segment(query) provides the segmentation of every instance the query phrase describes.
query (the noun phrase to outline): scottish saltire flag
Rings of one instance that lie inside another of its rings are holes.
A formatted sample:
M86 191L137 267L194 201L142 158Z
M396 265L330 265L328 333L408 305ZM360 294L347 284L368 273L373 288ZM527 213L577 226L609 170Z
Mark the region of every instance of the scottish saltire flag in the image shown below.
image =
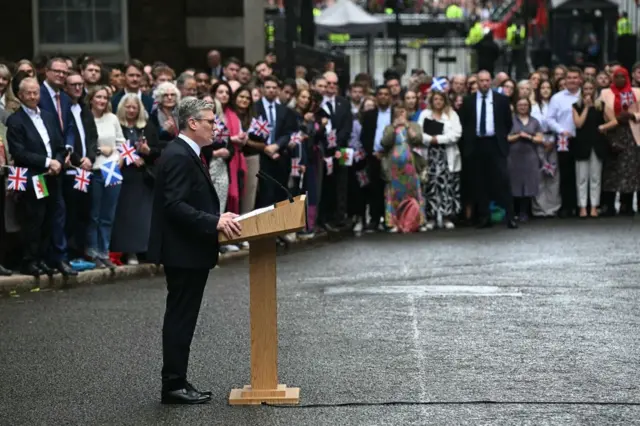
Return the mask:
M437 91L444 92L448 88L449 84L446 78L442 77L434 77L432 81L431 90L433 91Z
M90 178L92 173L82 169L78 171L74 177L74 186L73 188L82 192L88 192L88 188L90 183Z
M8 190L21 191L26 191L27 181L27 175L28 169L26 168L9 166L8 184L7 187Z
M135 147L129 141L125 141L125 142L119 145L118 150L122 158L124 158L125 162L127 166L133 164L140 157L137 155Z
M116 161L109 161L100 166L100 170L102 174L105 181L105 187L121 184L123 178L120 170Z

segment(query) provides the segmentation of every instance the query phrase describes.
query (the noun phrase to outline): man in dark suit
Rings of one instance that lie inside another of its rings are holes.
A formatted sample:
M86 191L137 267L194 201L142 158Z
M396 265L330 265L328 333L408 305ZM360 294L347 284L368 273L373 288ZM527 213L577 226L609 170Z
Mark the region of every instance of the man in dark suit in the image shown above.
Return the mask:
M287 187L290 170L290 162L289 147L291 134L297 130L294 117L287 107L277 103L277 96L280 83L278 79L272 76L267 76L262 82L262 99L255 104L256 113L269 123L270 134L264 152L260 154L260 169L273 177L285 187ZM278 185L267 180L260 180L256 201L256 208L264 207L286 199L287 195Z
M71 165L85 170L90 171L95 160L97 151L97 141L98 135L94 117L89 107L81 102L84 95L84 78L78 73L72 70L67 77L65 89L72 102L70 109L73 125L74 146L68 147L71 151L70 159ZM65 233L74 257L82 257L85 251L86 229L90 216L91 199L88 192L84 192L74 189L75 177L77 173L76 169L70 168L63 177L63 191L66 208L66 220Z
M348 180L347 167L339 165L338 159L340 154L339 149L348 147L352 132L353 118L349 101L338 95L338 75L330 70L323 75L327 85L322 107L328 115L329 121L326 127L326 133L335 132L337 146L333 148L328 148L325 157L334 156L333 174L323 176L322 192L318 222L331 230L338 230L346 226Z
M39 108L40 90L37 80L32 78L25 78L20 81L18 88L18 95L23 106L7 119L7 139L15 166L29 168L29 179L27 183L27 191L20 193L21 197L18 206L21 211L20 215L24 244L24 262L21 269L23 274L37 276L45 273L51 276L54 271L53 266L65 275L78 275L65 261L66 249L52 241L52 235L58 225L59 206L63 206L60 173L67 157L58 117ZM50 195L38 200L30 178L45 173L49 174L44 178Z
M198 404L211 400L211 392L199 392L186 380L190 348L209 271L216 265L218 257L218 231L222 232L229 237L240 235L240 224L232 220L237 216L232 213L220 214L219 200L201 155L201 148L213 142L213 128L215 121L213 105L194 98L187 98L178 105L180 136L166 147L156 168L156 178L148 255L150 260L164 265L168 291L163 330L162 404Z
M381 219L383 218L385 209L384 200L385 181L383 179L381 161L383 149L381 143L384 128L392 123L391 93L388 87L384 85L376 88L376 94L377 108L365 113L362 118L362 124L361 141L367 157L366 160L369 180L369 184L366 188L365 194L366 202L370 208L370 212L371 220L367 227L367 232L376 232L379 228Z
M491 226L489 205L492 200L501 202L506 211L507 223L508 228L518 228L514 220L513 205L507 166L507 160L509 149L507 137L512 127L512 115L508 99L504 96L491 90L491 74L487 71L479 71L478 76L478 90L476 94L472 94L465 98L460 112L463 131L463 142L464 146L462 150L473 170L475 199L477 206L477 215L479 219L479 227L483 228Z
M143 93L140 88L142 76L144 73L144 64L140 61L136 59L133 59L125 64L125 85L124 89L114 94L112 100L112 110L114 114L116 113L121 100L126 93L134 93L140 98L148 114L151 114L152 108L153 110L154 101L152 97Z

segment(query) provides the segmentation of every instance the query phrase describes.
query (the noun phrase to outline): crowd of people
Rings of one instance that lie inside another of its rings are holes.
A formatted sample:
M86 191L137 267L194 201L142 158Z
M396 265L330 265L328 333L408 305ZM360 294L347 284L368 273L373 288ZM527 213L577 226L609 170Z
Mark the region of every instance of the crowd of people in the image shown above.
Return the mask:
M486 228L499 221L514 229L531 217L591 217L634 214L633 197L640 188L640 89L640 64L630 73L614 62L600 71L596 66L541 68L531 73L528 79L515 82L504 72L432 77L417 69L407 80L390 68L378 86L367 73L356 75L344 97L339 91L339 76L332 71L312 76L298 66L296 79L279 79L273 74L272 57L252 65L210 51L207 69L176 71L165 63L144 64L134 59L119 67L108 68L95 58L52 57L38 66L26 60L0 66L0 212L0 264L0 275L10 275L12 268L28 275L74 274L87 268L113 268L122 263L133 265L145 260L149 239L155 162L179 132L177 106L183 98L196 97L214 104L216 113L216 142L201 152L224 211L240 214L286 199L288 192L308 194L308 226L304 231L283 237L281 244L327 232L423 232L471 224ZM221 252L239 251L250 244L221 246ZM620 194L620 210L615 209L616 193ZM274 179L258 178L259 171Z

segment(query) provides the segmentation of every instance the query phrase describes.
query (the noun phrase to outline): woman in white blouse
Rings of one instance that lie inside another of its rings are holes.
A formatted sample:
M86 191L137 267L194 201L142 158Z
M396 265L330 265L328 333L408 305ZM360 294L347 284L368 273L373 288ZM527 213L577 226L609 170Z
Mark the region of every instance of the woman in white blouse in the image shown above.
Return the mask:
M461 157L457 142L461 136L462 130L459 117L450 105L448 97L440 92L433 92L429 100L429 107L421 113L418 119L418 123L423 130L423 143L426 147L423 151L426 155L428 165L427 170L427 180L424 186L425 192L427 223L427 230L432 230L437 225L446 229L455 229L453 218L460 213L461 208L460 195L460 181Z
M111 105L109 92L105 86L97 86L89 90L86 101L94 117L98 134L98 151L96 159L93 165L93 171L90 188L91 204L90 221L87 232L87 256L100 268L108 267L115 268L114 264L110 261L109 252L111 233L121 186L119 181L112 180L108 187L100 168L104 165L109 168L115 163L119 169L122 165L117 147L125 141L119 121L116 115L111 112Z

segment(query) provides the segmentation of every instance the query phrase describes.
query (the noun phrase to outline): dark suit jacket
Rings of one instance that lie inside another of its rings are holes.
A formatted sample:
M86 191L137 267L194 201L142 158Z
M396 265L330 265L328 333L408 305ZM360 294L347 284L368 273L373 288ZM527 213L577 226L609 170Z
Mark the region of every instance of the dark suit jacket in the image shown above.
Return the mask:
M168 144L157 163L151 224L151 230L148 254L150 260L166 266L193 269L212 269L217 262L219 246L217 229L220 213L219 201L208 172L197 155L184 140L178 138Z
M495 134L501 154L505 157L508 155L509 147L507 137L511 130L513 124L512 119L512 114L508 98L498 93L492 92L493 106L494 126ZM461 151L465 157L473 155L476 138L477 111L476 108L476 93L466 97L460 110L460 115L463 132L462 136L463 146Z
M98 135L94 117L89 108L85 104L80 104L81 108L81 112L80 116L85 134L86 155L93 164L95 161L97 150L97 143ZM79 163L82 157L82 140L80 134L80 129L75 122L75 118L70 111L71 120L74 120L73 132L74 146L74 151L71 155L71 161L74 166L79 166Z
M275 130L275 134L273 140L280 148L279 153L280 151L281 157L285 153L292 133L297 130L295 117L288 108L280 104L275 104L275 119L276 123ZM268 121L268 114L261 99L255 103L255 110L257 115L263 117L263 119Z
M153 98L143 93L141 97L141 100L147 113L151 114L153 108L154 102ZM114 114L117 112L118 106L121 100L124 96L125 92L122 90L113 95L112 100L112 111Z
M20 108L7 119L7 141L9 145L9 150L16 166L21 167L25 167L30 169L30 176L41 174L47 171L45 165L47 157L47 153L45 145L38 131L28 115L23 108ZM62 164L64 164L66 153L62 135L57 114L53 115L46 111L41 110L41 115L49 136L52 155L52 159L56 159Z
M369 157L373 154L375 138L376 133L378 116L378 109L376 108L363 114L361 122L362 126L361 137L361 141L363 148ZM393 115L393 107L391 110L391 118ZM394 121L392 117L391 123Z
M63 132L65 146L74 146L75 141L74 140L75 130L73 129L75 125L70 109L72 101L70 97L64 92L60 90L60 99L62 111L62 119L64 123L64 134ZM54 100L43 83L40 87L40 99L39 108L52 114L56 119L56 123L59 123L58 115Z
M353 119L350 102L345 98L336 95L335 100L335 108L334 115L332 119L332 126L336 131L337 142L338 148L344 148L348 147L351 136L353 124Z

